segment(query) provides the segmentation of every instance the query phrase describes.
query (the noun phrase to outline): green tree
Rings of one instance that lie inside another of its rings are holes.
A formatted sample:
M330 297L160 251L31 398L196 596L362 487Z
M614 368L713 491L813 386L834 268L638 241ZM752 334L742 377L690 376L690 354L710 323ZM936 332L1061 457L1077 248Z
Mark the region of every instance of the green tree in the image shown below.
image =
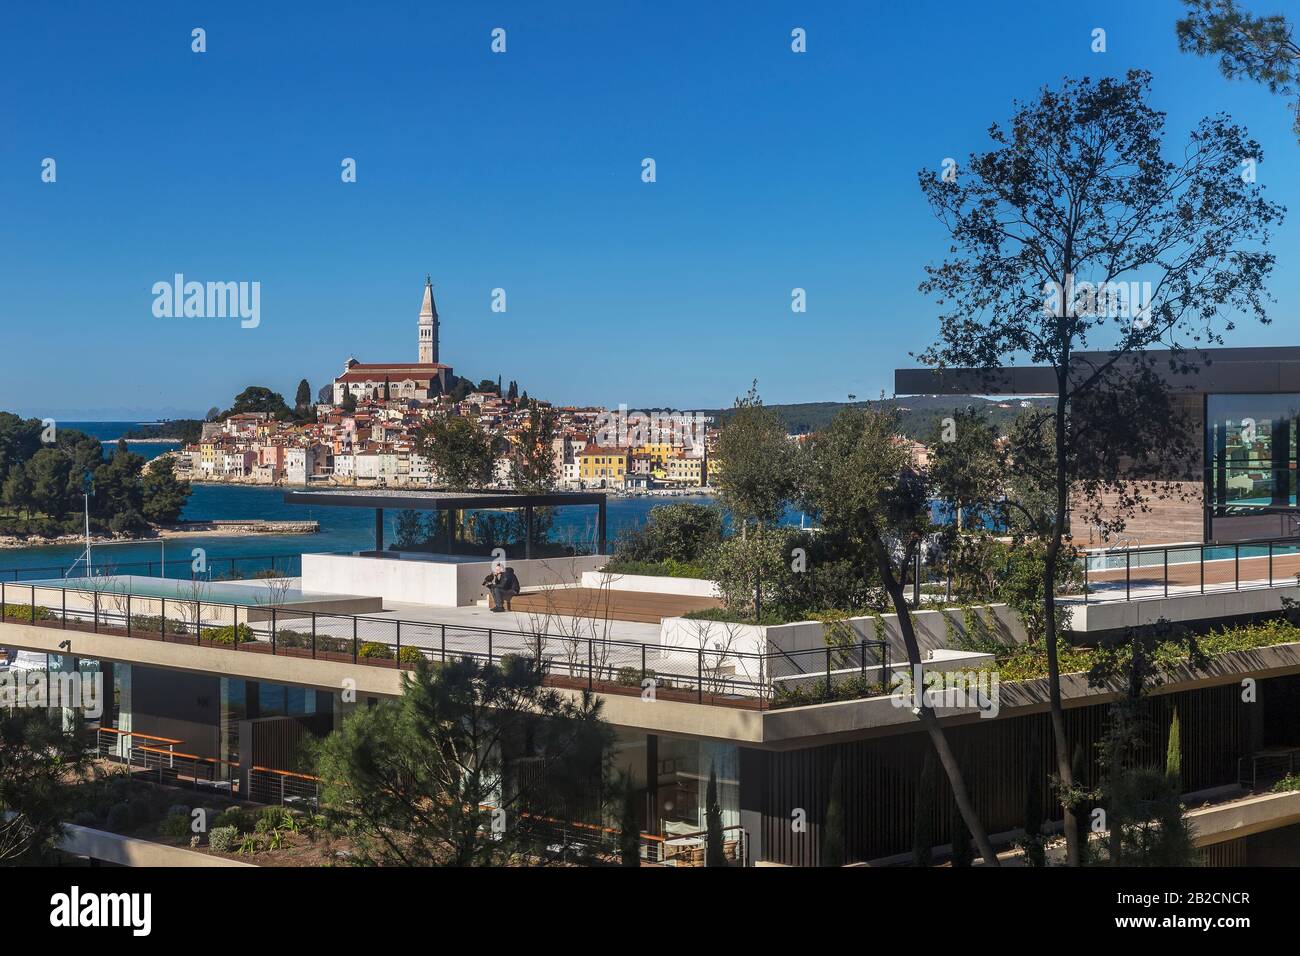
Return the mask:
M477 419L466 416L440 416L428 420L417 433L415 439L416 452L428 459L441 484L450 489L461 491L484 487L491 481L494 460L491 436L479 425Z
M709 777L706 789L706 867L723 867L727 866L724 848L724 833L722 819L722 811L718 798L718 788L715 762L711 761Z
M42 447L26 462L25 471L31 488L30 495L33 509L56 519L62 519L72 508L71 491L74 485L74 472L71 458L55 447Z
M0 865L52 864L63 830L62 821L70 817L75 806L75 785L88 771L92 743L79 723L74 729L64 730L60 712L36 708L0 708Z
M1182 767L1178 744L1174 742L1178 729L1173 726L1165 767L1144 766L1142 698L1165 678L1162 661L1185 656L1189 668L1202 671L1210 664L1195 635L1186 628L1163 620L1125 630L1120 636L1105 640L1095 649L1088 677L1089 687L1120 691L1122 697L1111 706L1106 732L1098 747L1102 780L1099 795L1105 808L1108 833L1108 859L1111 866L1159 866L1190 865L1194 858L1190 832L1181 803L1181 774L1169 773L1171 763Z
M27 461L39 448L42 425L39 419L22 419L10 412L0 412L0 483L8 477L10 469L16 464Z
M23 462L15 462L9 469L0 496L7 508L15 512L24 512L29 518L34 507L33 490L31 482L27 475Z
M1182 782L1182 762L1181 729L1177 707L1175 705L1170 723L1166 759L1166 775L1181 788Z
M984 510L996 497L1001 487L1003 472L997 444L998 434L972 406L938 422L929 439L929 476L937 496L947 504L959 531L963 529L967 512Z
M510 480L515 490L532 493L550 490L555 485L555 451L552 443L556 435L556 421L554 413L550 408L542 408L534 402L527 406L528 418L511 445L509 463Z
M620 776L618 789L621 799L621 809L619 821L619 851L621 864L626 867L641 867L640 835L640 828L638 824L637 801L638 791L630 768Z
M341 408L344 413L350 415L356 412L357 402L354 392L349 389L344 391L341 404Z
M1262 157L1262 148L1226 116L1203 119L1174 158L1164 158L1164 115L1148 105L1150 74L1131 70L1124 79L1070 80L1017 106L1010 123L989 128L993 149L973 156L955 178L921 171L919 185L951 236L947 261L929 268L920 289L943 304L939 339L921 357L932 365L992 371L1020 359L1051 367L1057 387L1049 408L1039 412L1051 425L1032 430L1054 442L1042 472L1053 501L1044 545L1043 594L1049 701L1063 801L1075 793L1061 696L1058 645L1064 624L1055 591L1058 564L1073 559L1065 540L1070 518L1110 533L1152 493L1141 479L1180 461L1193 476L1198 445L1147 350L1174 343L1168 365L1174 372L1187 367L1179 338L1215 345L1235 312L1266 321L1264 285L1275 259L1266 249L1271 227L1284 213L1239 173L1241 157ZM1150 298L1122 309L1106 291L1131 280L1148 283ZM1064 805L1068 863L1080 863L1072 806ZM1099 340L1108 346L1102 354L1082 351ZM1157 493L1178 493L1167 481ZM1011 451L1013 456L1033 453L1028 446Z
M643 527L626 530L619 539L615 555L621 560L652 562L675 561L689 563L701 562L722 541L723 515L720 508L685 501L651 507Z
M927 749L925 753L917 782L914 804L914 813L912 865L918 867L930 867L932 860L932 849L935 841L933 820L935 803L936 771L934 753L932 749Z
M929 506L932 493L924 474L914 469L908 449L896 440L895 418L884 413L846 407L825 430L810 437L805 489L807 504L821 519L826 532L839 535L874 563L881 582L894 608L913 674L919 673L923 665L903 582L922 544L935 533ZM932 706L923 699L915 711L950 782L953 796L987 865L998 866L997 858L971 801L953 751Z
M316 747L315 764L322 781L322 804L330 827L349 836L366 865L467 866L546 863L555 860L547 833L534 834L528 821L546 818L573 820L582 814L599 819L601 809L591 794L600 792L612 733L601 716L600 701L586 694L579 701L542 686L535 661L509 656L499 666L462 658L435 669L422 657L414 672L404 673L402 698L357 711Z
M771 410L764 407L755 382L745 397L736 399L734 413L720 431L717 448L719 467L713 480L719 496L743 535L752 524L760 528L777 524L796 491L796 469L795 446L789 440L779 417Z
M142 477L142 512L148 521L161 524L172 524L179 520L191 492L191 484L176 479L174 458L165 456L150 463Z
M127 452L115 454L110 460L95 471L95 492L92 502L92 513L115 534L139 534L148 527L144 514L144 501L142 471L145 463L142 456Z
M222 413L220 418L225 419L235 414L258 413L268 413L275 419L288 420L293 417L281 394L262 386L249 386L236 396L233 406L227 411Z
M1291 104L1296 116L1294 130L1300 138L1300 44L1296 39L1293 25L1280 13L1257 15L1246 10L1235 0L1184 0L1188 14L1177 22L1176 27L1180 50L1203 56L1218 56L1221 73L1228 79L1247 78L1265 85L1271 93L1289 97L1299 97Z
M296 390L294 412L296 417L300 419L309 419L312 408L312 389L306 378L300 380Z

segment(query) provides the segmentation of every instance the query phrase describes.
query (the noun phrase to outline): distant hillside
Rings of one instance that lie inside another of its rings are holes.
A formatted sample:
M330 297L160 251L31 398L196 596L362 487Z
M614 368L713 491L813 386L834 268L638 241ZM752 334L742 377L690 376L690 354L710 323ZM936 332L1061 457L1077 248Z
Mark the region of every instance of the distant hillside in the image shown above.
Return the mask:
M933 433L941 419L969 406L981 410L1002 435L1024 406L1045 404L1045 399L1019 400L993 400L960 396L912 396L904 398L849 403L829 402L768 405L779 414L791 434L804 434L825 428L840 410L850 405L854 407L875 407L899 410L900 432L913 439L924 440ZM735 409L700 409L702 413L713 417L716 423L725 423Z

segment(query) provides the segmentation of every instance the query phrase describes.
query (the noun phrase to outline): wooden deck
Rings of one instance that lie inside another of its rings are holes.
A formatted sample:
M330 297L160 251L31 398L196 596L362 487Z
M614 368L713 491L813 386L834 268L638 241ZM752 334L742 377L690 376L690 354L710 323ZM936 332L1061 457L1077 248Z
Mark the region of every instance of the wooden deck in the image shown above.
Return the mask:
M692 611L721 607L722 601L712 598L578 587L538 591L525 591L511 601L511 610L521 613L544 614L565 617L577 616L656 624L666 617L676 617Z

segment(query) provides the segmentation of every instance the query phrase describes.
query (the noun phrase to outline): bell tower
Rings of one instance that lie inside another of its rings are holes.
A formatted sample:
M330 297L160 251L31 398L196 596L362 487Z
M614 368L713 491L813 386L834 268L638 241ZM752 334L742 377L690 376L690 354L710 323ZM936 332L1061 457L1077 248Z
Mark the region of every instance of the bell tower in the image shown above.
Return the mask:
M418 320L419 338L419 364L433 364L438 362L438 323L439 319L434 301L431 277L427 275L423 298Z

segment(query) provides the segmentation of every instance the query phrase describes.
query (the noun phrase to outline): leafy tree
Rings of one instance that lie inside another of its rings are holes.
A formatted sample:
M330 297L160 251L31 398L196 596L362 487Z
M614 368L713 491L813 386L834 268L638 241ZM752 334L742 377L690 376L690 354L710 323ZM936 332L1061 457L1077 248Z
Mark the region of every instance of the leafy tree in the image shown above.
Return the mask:
M172 524L179 520L191 492L190 482L181 482L175 477L175 460L168 455L150 463L142 478L142 510L145 518L153 523Z
M747 541L752 529L758 540L755 548L737 547L732 555L736 558L754 557L757 562L750 567L756 618L761 617L763 601L764 531L778 523L788 504L797 492L797 449L788 439L779 417L763 406L755 380L746 396L736 399L734 413L719 434L717 453L720 464L713 480L723 504L730 512L741 539Z
M1257 15L1244 10L1236 0L1183 0L1188 9L1186 16L1176 23L1180 50L1203 56L1218 55L1220 70L1228 80L1245 77L1265 85L1271 93L1297 98L1292 106L1296 116L1294 130L1300 138L1300 46L1295 37L1294 28L1281 13Z
M1190 369L1180 337L1216 344L1233 324L1222 313L1239 311L1266 321L1264 283L1275 261L1264 247L1282 212L1239 174L1241 157L1261 157L1261 147L1225 116L1203 119L1175 160L1162 156L1164 116L1147 105L1150 74L1132 70L1124 79L1070 80L1017 107L1010 124L990 127L991 150L973 156L955 180L922 171L921 189L952 236L951 255L920 286L943 305L939 340L922 355L930 364L990 371L1022 358L1052 368L1058 389L1036 432L1054 442L1044 472L1053 503L1044 540L1043 595L1050 707L1071 866L1080 861L1074 816L1073 774L1061 700L1058 643L1063 623L1055 592L1058 564L1071 558L1065 539L1070 514L1110 534L1152 494L1178 494L1177 486L1152 480L1158 464L1183 461L1192 480L1195 443L1147 348L1171 345L1167 366L1175 373ZM1108 295L1075 297L1076 280L1105 291L1130 280L1150 283L1151 296L1134 310L1115 308ZM1014 449L1011 455L1030 455L1041 443ZM1106 346L1101 354L1082 351L1095 342Z
M1003 471L997 445L998 435L972 406L945 420L941 420L929 440L929 468L930 479L939 497L949 506L958 530L962 530L967 512L985 505L993 499L1000 488Z
M554 412L549 408L542 408L535 403L527 405L528 417L511 446L509 464L510 481L516 490L535 493L551 489L555 483L555 453L553 443L557 430Z
M760 528L777 524L796 491L796 470L795 447L787 438L785 429L777 415L764 407L755 382L745 397L736 399L734 414L721 430L718 438L717 455L720 462L714 481L723 504L727 507L742 534L753 524Z
M414 442L417 453L428 459L440 482L447 488L462 491L485 486L491 481L494 460L491 436L481 427L475 418L464 416L443 416L439 415L425 422L417 433Z
M722 821L722 812L718 797L717 779L715 762L711 761L709 778L707 783L705 804L706 816L706 867L726 867L724 847L724 833Z
M0 708L0 865L50 864L63 832L62 821L70 817L75 804L74 785L88 771L91 743L81 726L65 731L60 713L40 708Z
M547 834L533 834L529 821L545 818L568 820L600 813L591 794L599 791L611 732L601 716L599 700L586 694L578 701L541 686L538 669L529 659L510 657L499 666L462 658L435 669L422 657L414 672L403 674L403 697L355 712L316 748L315 761L322 783L322 802L329 826L350 836L365 864L409 866L471 866L545 863L553 859ZM542 772L527 773L525 787L520 772L526 766Z
M914 470L909 451L895 439L895 422L891 416L850 407L841 412L827 429L810 437L805 493L810 508L821 516L826 531L838 534L872 559L883 586L894 607L913 674L923 666L904 588L905 578L922 543L934 534L929 507L931 492L925 475ZM933 708L923 700L916 713L949 780L954 798L988 866L999 863L970 799L957 761Z
M642 527L627 530L619 539L616 555L621 560L652 562L674 561L692 563L703 561L707 553L722 541L723 515L720 509L714 506L685 502L676 502L651 508Z

